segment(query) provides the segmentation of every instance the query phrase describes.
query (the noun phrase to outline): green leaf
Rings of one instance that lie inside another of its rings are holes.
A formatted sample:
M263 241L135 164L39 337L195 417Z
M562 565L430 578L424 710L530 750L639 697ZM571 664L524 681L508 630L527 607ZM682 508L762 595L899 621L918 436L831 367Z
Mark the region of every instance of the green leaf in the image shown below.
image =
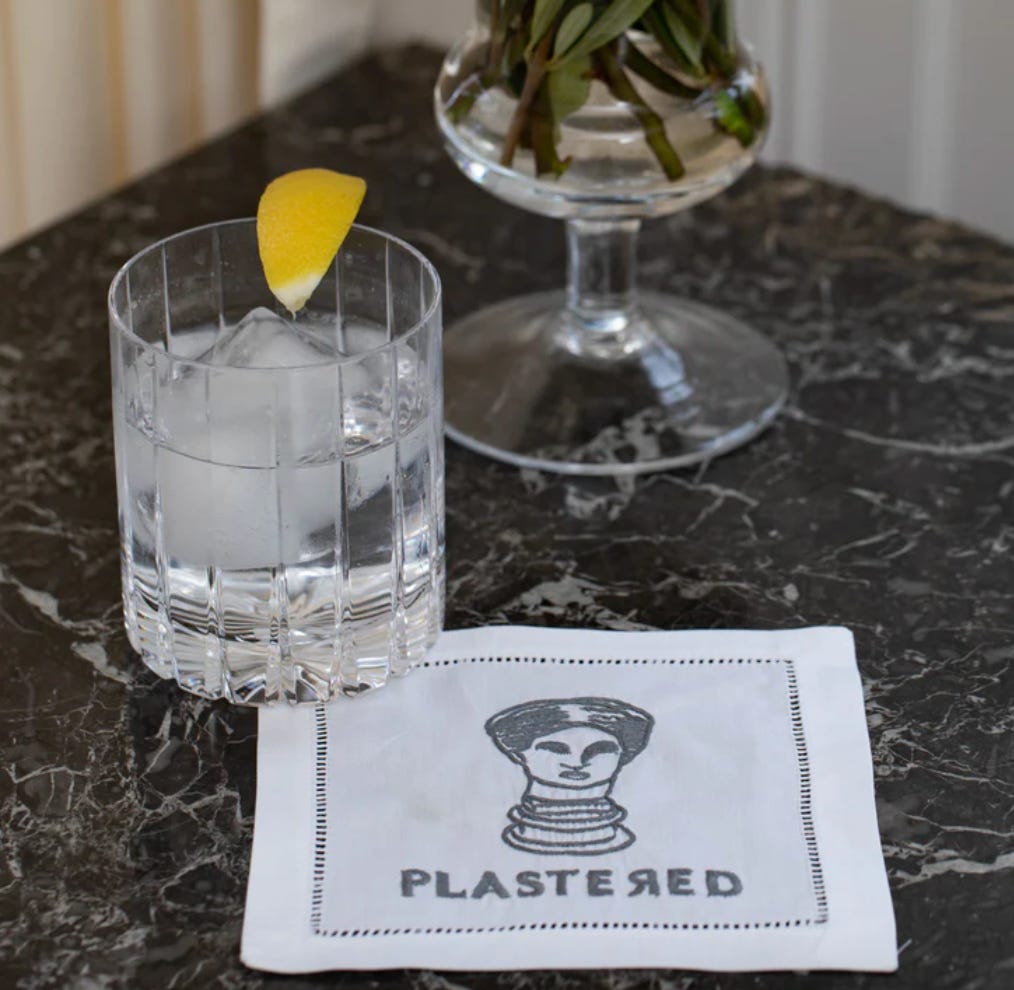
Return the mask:
M701 17L699 9L693 0L664 0L668 8L672 8L679 20L681 20L692 38L702 43L705 65L710 69L720 76L730 80L736 69L736 59L734 53L726 50L720 40L705 24Z
M734 12L731 0L710 0L710 7L712 27L713 32L723 45L731 52L736 52L736 35L734 19Z
M551 70L547 78L548 96L553 120L558 123L583 106L589 97L591 82L590 74L591 64L589 56L583 56Z
M704 73L700 67L694 68L688 61L681 50L672 37L664 18L660 12L662 5L660 2L656 7L649 9L644 16L644 22L646 27L663 49L666 55L676 68L677 72L689 80L705 82Z
M554 56L558 58L565 54L570 47L577 41L587 28L593 17L593 7L591 3L582 3L570 10L563 20L557 33L554 45Z
M672 38L692 68L700 71L703 43L703 38L700 33L695 34L693 30L675 10L667 4L662 4L662 11L666 25Z
M630 28L656 0L612 0L578 41L565 56L565 61L585 56L610 42Z
M767 114L763 103L752 87L748 86L739 90L738 101L751 124L758 128L762 127L765 123Z
M714 98L716 109L716 125L722 130L732 135L745 148L750 146L753 142L755 135L754 129L744 114L739 104L731 94L724 90L719 90L714 93Z
M685 84L642 53L633 42L628 39L627 44L623 46L622 55L623 63L632 71L657 89L668 94L688 100L692 100L698 97L705 87L703 82L696 87Z
M531 32L526 54L531 53L548 30L564 5L565 0L536 0L531 22Z

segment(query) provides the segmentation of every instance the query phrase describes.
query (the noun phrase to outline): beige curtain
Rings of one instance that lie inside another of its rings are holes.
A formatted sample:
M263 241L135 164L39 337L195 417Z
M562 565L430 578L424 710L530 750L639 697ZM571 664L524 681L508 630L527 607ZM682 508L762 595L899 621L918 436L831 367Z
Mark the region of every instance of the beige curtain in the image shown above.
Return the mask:
M0 244L9 242L243 118L258 107L259 0L0 0Z

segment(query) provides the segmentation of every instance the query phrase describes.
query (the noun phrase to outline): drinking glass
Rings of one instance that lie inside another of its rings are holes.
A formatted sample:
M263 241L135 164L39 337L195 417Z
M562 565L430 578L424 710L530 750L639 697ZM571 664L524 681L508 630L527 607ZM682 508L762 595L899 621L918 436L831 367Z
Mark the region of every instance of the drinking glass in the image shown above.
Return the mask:
M273 299L262 274L253 219L243 219L185 231L143 250L117 273L109 292L113 397L124 616L129 642L154 672L197 694L238 703L318 702L375 688L409 669L437 639L445 605L440 282L432 265L410 245L381 232L356 225L305 309L294 319Z

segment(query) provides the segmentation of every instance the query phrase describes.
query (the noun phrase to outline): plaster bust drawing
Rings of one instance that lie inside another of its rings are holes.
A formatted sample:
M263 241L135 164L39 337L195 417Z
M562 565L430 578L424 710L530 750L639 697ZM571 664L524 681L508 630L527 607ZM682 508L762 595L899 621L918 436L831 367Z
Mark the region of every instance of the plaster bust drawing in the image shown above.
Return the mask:
M635 834L623 824L628 812L611 798L611 792L621 769L646 747L655 721L652 716L642 709L615 699L589 697L585 698L532 700L500 711L485 722L485 729L499 750L524 769L527 784L521 801L507 813L511 823L502 833L503 842L516 849L541 854L597 855L626 848L636 840Z

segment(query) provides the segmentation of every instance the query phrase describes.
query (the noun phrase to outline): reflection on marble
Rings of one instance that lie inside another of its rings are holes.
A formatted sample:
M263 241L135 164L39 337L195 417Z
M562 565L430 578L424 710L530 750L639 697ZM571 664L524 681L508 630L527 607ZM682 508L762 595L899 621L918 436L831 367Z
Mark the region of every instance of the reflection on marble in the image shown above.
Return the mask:
M491 300L559 284L565 259L559 226L501 205L459 176L438 145L428 108L438 57L417 48L376 59L0 255L0 561L0 986L16 988L415 986L421 990L610 988L945 987L979 990L1014 986L1014 564L1014 251L976 234L789 171L758 169L728 193L686 215L648 225L641 248L645 283L729 308L769 333L788 353L795 385L789 409L762 439L699 470L620 482L575 481L512 469L448 448L449 625L514 622L622 629L846 624L855 631L866 686L882 829L899 922L901 972L895 977L650 973L370 974L281 979L243 969L237 955L254 804L254 714L196 701L150 676L127 654L120 623L104 294L114 271L134 250L179 228L252 212L265 181L282 170L316 163L362 174L371 184L362 219L410 239L430 254L444 278L449 319Z

